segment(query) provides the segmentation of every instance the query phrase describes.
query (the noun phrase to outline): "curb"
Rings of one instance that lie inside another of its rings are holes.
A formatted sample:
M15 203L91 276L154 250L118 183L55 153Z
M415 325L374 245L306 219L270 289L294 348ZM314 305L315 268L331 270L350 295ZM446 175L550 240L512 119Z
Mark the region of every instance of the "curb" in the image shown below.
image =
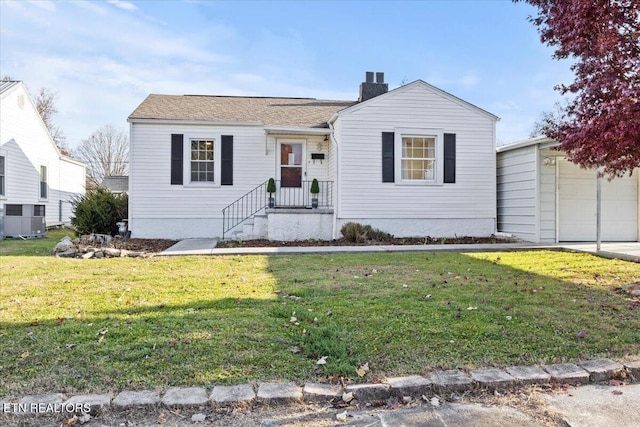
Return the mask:
M54 412L82 414L111 410L116 411L153 408L161 406L169 408L245 406L255 404L284 405L298 403L329 402L349 405L354 398L358 404L375 404L391 398L427 398L455 393L463 393L481 390L507 390L526 385L558 383L576 386L590 382L598 382L628 377L633 381L640 381L640 360L619 363L608 359L594 359L580 362L537 366L513 366L502 369L488 368L468 371L458 370L434 371L424 376L417 375L389 378L385 382L348 385L344 386L315 383L309 383L299 386L292 382L267 382L258 384L257 389L249 384L230 386L215 386L211 389L200 387L171 387L162 394L151 390L135 391L123 391L117 394L86 394L67 397L61 393L25 396L16 403L0 400L0 406L5 414L35 415Z

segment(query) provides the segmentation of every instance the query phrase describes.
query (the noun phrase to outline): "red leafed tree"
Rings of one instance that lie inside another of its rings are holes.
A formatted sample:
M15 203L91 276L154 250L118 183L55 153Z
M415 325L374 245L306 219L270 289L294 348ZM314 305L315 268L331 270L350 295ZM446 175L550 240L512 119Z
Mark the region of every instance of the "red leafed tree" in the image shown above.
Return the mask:
M603 173L611 177L620 176L640 166L640 0L514 0L524 1L538 8L538 16L529 18L538 28L542 42L555 47L554 58L576 60L571 68L575 75L575 81L568 85L561 84L556 87L563 95L568 93L570 100L560 115L547 115L543 128L545 134L558 141L570 160L587 168L602 167Z

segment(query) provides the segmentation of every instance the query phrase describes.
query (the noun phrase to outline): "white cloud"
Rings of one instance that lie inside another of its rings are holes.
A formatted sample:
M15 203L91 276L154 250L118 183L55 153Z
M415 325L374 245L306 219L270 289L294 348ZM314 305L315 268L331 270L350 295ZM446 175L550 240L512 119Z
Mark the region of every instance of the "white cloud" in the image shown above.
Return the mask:
M129 11L135 11L139 8L136 5L130 2L121 0L107 0L108 3L112 4L118 8Z

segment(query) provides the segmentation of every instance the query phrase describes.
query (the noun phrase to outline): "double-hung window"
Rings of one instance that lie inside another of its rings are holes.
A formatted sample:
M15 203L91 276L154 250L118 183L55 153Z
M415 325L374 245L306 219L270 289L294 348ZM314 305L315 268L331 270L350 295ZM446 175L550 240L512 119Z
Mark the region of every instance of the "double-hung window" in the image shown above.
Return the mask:
M436 136L402 135L401 169L401 179L404 181L436 181Z
M6 177L6 173L5 158L4 156L0 156L0 196L5 196L6 194L5 185Z
M190 139L190 170L191 182L205 182L214 183L214 159L215 139Z
M40 198L42 199L46 199L47 197L48 190L47 179L47 166L41 165L40 168Z

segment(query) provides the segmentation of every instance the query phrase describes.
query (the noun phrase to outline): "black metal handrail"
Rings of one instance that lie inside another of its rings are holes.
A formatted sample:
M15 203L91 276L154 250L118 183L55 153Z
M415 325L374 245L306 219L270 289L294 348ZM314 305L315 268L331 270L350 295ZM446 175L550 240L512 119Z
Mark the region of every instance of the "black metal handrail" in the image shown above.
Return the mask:
M266 189L268 181L265 181L232 203L222 209L223 217L223 240L226 235L224 234L240 224L253 216L258 212L266 207L268 203L268 196Z
M318 203L318 207L328 207L333 206L333 181L318 181L320 191L317 195L309 193L313 181L299 181L297 186L282 186L282 181L276 181L276 192L273 196L274 207L281 208L307 208L312 207L312 199L317 198ZM223 240L226 233L255 215L255 214L269 206L269 195L266 191L268 181L265 181L223 209Z

